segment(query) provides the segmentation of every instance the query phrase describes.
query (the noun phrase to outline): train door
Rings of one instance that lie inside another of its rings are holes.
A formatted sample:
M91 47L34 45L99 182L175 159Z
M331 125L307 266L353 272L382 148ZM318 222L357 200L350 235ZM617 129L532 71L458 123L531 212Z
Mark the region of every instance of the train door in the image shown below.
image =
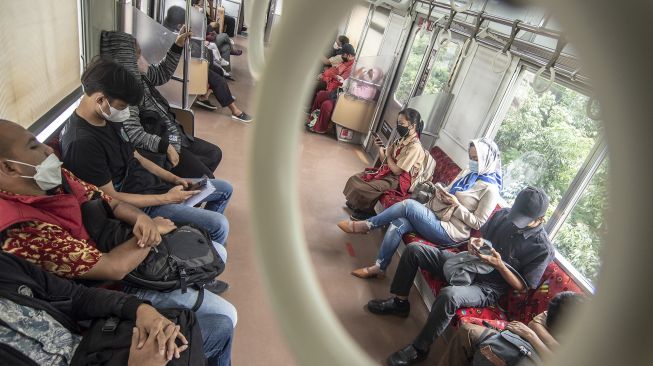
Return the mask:
M402 70L400 77L395 77L388 89L385 103L379 114L381 117L374 120L370 129L372 131L377 131L384 140L389 140L396 123L396 118L397 114L403 107L410 97L413 91L413 86L423 68L427 55L431 48L434 35L435 21L430 21L424 16L419 16L416 22L414 22L407 42L404 43L410 46L402 50L403 53L395 71ZM372 156L376 156L378 150L370 139L365 144L366 151Z

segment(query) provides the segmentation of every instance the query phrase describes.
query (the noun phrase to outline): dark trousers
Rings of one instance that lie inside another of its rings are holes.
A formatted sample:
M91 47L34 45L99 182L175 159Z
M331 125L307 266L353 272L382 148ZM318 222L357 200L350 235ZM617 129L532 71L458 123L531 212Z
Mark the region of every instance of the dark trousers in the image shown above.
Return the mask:
M213 70L209 68L208 77L208 81L210 88L213 92L217 100L222 107L226 107L234 102L230 89L225 78L217 73Z
M195 137L194 141L191 141L188 147L182 146L180 156L179 164L170 171L177 176L188 178L199 178L206 176L212 179L214 178L214 172L221 161L222 157L222 150L217 146L201 139Z
M451 286L445 287L437 294L426 323L412 344L422 350L428 349L437 337L443 333L454 316L457 309L464 307L484 307L496 302L500 295L497 291L488 286L473 284L469 286ZM444 279L443 270L445 261L455 254L426 245L412 244L407 246L397 268L391 287L391 293L401 296L408 296L418 269L423 269L435 276Z
M236 33L235 25L237 20L233 17L228 15L225 15L224 20L224 32L228 34L230 38L231 37L235 37Z

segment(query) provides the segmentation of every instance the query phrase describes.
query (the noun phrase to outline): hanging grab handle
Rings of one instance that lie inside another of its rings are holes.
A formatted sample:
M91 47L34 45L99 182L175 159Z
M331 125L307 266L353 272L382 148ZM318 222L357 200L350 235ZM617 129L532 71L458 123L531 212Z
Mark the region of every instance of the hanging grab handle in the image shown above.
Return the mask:
M462 58L467 58L469 51L472 47L472 43L476 41L476 37L481 33L481 26L484 19L484 11L479 12L475 23L475 27L472 33L468 39L464 43L462 49ZM487 27L482 32L487 33Z
M586 113L589 118L595 121L598 121L602 119L602 112L600 106L597 99L593 96L588 99L586 106ZM594 105L596 104L598 108L597 107L595 111Z
M493 59L492 64L492 71L496 73L503 73L507 71L512 62L513 57L510 49L520 29L519 25L521 21L516 19L513 23L510 37L502 49L498 50ZM504 64L499 68L496 67L499 56L505 54L506 60ZM496 40L498 39L488 32L487 28L482 31L494 39Z
M456 0L450 0L450 5L452 10L458 12L464 12L470 9L472 9L471 8L473 4L473 0L468 1L470 2L464 2L463 0L463 5L459 6L456 5Z
M453 21L457 12L457 11L452 8L450 12L449 18L443 29L439 32L438 37L438 49L442 47L447 47L452 40L452 33L450 28ZM446 31L446 36L445 34Z
M559 57L567 42L564 38L560 38L557 43L555 51L548 63L537 71L533 80L532 87L537 93L542 93L548 90L553 84L555 80L556 74L554 67ZM547 69L550 73L550 78L544 83L537 83L537 81Z

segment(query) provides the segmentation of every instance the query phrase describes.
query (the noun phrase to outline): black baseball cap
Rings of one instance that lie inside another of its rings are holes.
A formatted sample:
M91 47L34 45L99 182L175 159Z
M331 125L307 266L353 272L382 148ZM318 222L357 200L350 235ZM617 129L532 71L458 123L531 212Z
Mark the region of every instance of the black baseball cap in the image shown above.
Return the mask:
M546 193L540 188L529 186L520 191L516 198L514 203L507 217L514 225L521 229L525 228L530 223L536 219L544 216L548 208L549 203L549 199Z
M345 44L342 44L341 51L342 54L355 55L356 53L354 48L351 44L347 43L343 43Z

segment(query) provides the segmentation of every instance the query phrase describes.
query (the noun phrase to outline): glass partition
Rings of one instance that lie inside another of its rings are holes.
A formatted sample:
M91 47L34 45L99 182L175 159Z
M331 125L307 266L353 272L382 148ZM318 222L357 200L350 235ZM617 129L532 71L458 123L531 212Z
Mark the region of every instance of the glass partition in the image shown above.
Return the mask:
M172 28L180 24L186 23L184 21L180 23L180 19L185 19L186 1L182 0L165 0L162 8L163 10L163 25L169 28ZM193 38L203 40L206 33L206 18L204 14L194 7L191 7L190 22L191 31L193 32Z
M408 100L414 85L418 77L419 71L428 49L433 32L421 27L416 32L413 39L407 60L406 61L394 94L394 100L403 106Z
M126 10L132 14L132 19L133 23L132 30L132 34L138 41L143 57L150 63L157 63L162 60L176 39L177 35L154 20L141 11L129 6Z
M356 98L368 101L377 101L381 91L385 83L393 61L393 56L370 56L366 57L361 57L357 60L349 79L349 83L345 90L347 94Z

